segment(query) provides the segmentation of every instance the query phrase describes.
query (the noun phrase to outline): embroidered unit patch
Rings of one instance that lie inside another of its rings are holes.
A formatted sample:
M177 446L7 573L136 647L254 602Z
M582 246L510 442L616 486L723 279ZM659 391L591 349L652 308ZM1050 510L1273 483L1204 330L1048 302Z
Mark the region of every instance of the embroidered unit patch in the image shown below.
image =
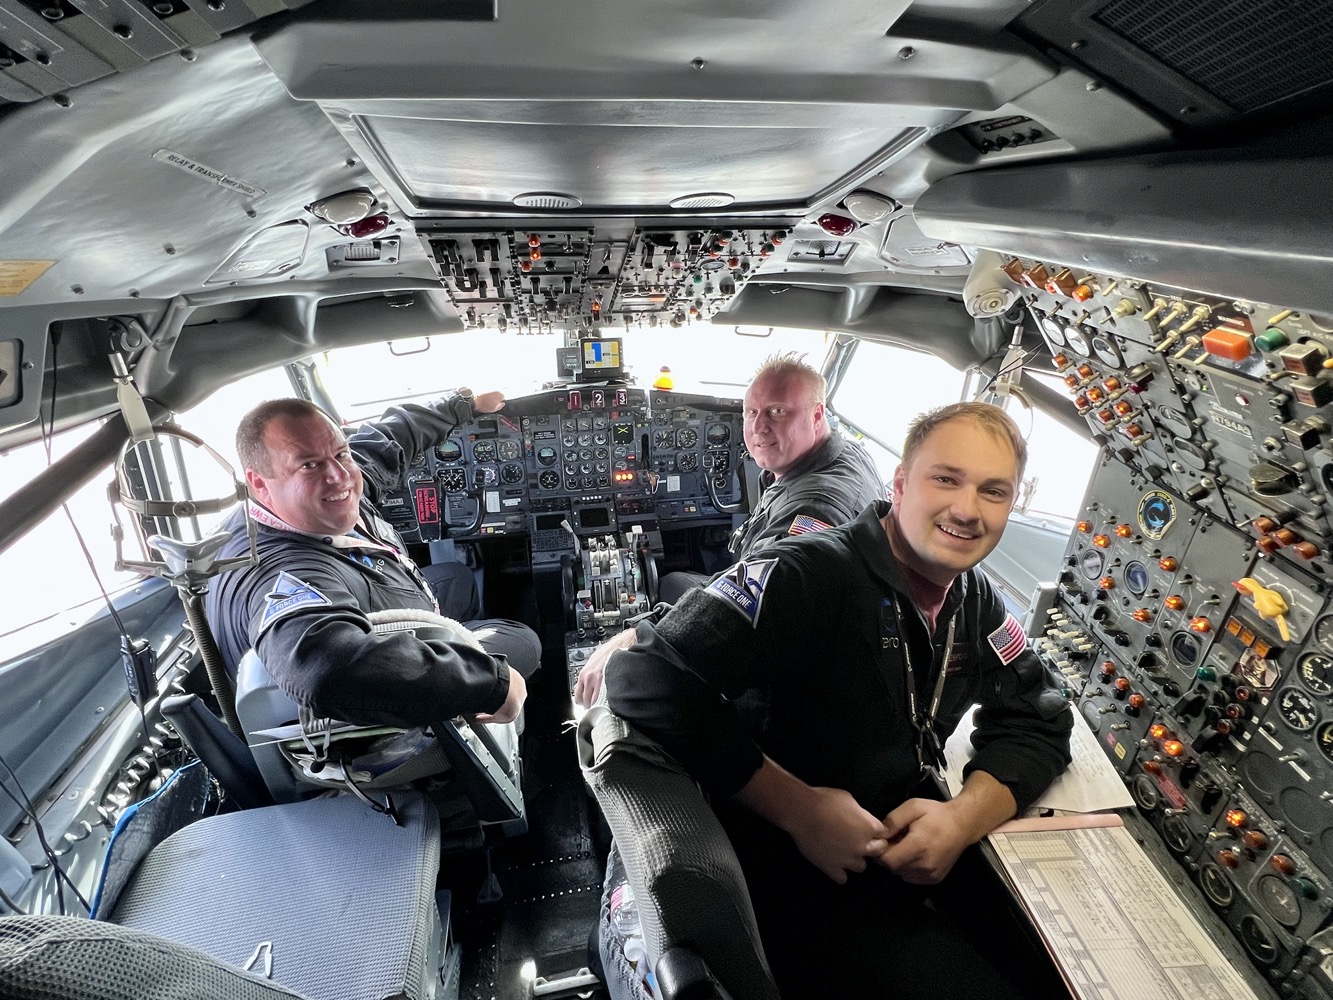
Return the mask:
M272 589L265 597L265 605L259 621L256 638L261 635L275 622L303 608L314 606L328 606L332 602L316 589L288 573L281 572Z
M765 592L766 582L777 562L776 558L746 562L739 562L709 584L705 591L721 599L726 605L739 611L753 627L756 625Z
M1026 637L1023 632L1021 625L1013 615L1008 614L1002 625L987 637L988 642L998 655L1002 663L1007 664L1013 661L1026 647Z
M788 530L788 535L797 535L826 529L833 526L807 515L797 515Z

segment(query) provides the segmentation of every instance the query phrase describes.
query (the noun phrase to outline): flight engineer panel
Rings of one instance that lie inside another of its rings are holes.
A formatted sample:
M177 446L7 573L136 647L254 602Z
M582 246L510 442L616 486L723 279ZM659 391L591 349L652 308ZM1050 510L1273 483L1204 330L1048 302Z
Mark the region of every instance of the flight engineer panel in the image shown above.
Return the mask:
M1328 511L1333 475L1333 317L1303 313L1275 304L1230 300L1137 280L1090 273L1054 262L1014 258L1004 268L1019 285L1076 407L1103 451L1065 555L1054 606L1036 648L1065 678L1071 696L1167 850L1234 934L1257 968L1285 997L1333 997L1333 733L1333 532Z
M565 548L570 534L613 533L632 522L648 528L665 528L725 517L740 500L739 471L743 446L740 401L614 384L570 386L509 400L498 414L480 414L416 462L408 471L406 488L382 499L382 510L408 542L430 542L446 537L464 539L506 534L531 534L535 549Z

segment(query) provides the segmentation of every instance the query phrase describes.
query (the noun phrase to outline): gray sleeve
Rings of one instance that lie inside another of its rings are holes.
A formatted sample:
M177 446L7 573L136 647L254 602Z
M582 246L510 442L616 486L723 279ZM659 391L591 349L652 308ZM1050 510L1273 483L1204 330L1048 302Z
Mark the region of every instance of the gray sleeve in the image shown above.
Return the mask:
M377 420L358 426L349 437L349 444L363 472L379 492L401 487L409 467L425 452L446 439L456 427L473 417L471 400L459 397L455 391L429 404L408 403L392 407Z

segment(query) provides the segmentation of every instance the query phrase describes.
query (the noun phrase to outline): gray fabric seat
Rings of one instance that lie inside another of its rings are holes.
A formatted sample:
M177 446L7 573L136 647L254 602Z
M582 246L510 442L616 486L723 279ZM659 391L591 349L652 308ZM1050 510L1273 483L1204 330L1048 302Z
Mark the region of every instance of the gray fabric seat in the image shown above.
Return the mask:
M388 997L423 998L439 971L443 949L434 893L440 853L439 818L430 802L415 792L394 793L401 826L350 795L341 794L207 818L179 830L149 852L107 916L108 921L198 949L223 962L242 968L267 951L275 981L314 1000L381 1000Z
M67 916L36 915L0 917L0 995L10 1000L304 1000L299 993L236 968L198 950L146 933L102 922Z
M779 994L765 957L742 871L727 836L696 783L658 746L599 704L584 715L578 729L578 748L584 776L605 815L639 909L649 961L655 967L665 952L683 945L699 955L733 1000L777 1000Z

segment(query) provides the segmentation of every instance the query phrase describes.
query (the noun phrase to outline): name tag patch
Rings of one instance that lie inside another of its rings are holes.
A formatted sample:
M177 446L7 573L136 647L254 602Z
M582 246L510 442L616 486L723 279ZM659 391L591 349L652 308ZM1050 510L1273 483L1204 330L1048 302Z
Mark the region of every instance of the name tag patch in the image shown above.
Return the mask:
M261 635L275 622L300 610L314 606L329 606L332 602L315 588L286 572L281 572L272 589L265 597L265 604L258 623L256 639Z
M765 593L766 583L778 559L763 559L746 562L739 562L709 584L705 592L719 598L727 605L743 615L752 627L756 625Z

